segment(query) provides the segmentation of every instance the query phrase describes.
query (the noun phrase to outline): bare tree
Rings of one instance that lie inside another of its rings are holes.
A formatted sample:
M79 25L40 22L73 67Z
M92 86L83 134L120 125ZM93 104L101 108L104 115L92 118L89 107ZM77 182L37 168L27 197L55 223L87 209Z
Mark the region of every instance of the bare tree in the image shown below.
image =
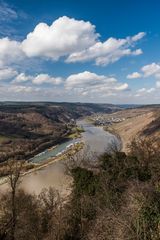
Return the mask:
M156 164L156 168L159 161L160 151L160 139L158 138L151 137L147 138L139 137L140 138L135 138L131 143L129 147L130 147L130 155L136 156L139 161L139 163L143 166L150 167L152 164L152 166Z
M73 155L72 153L68 152L66 155L66 160L64 162L65 166L66 174L71 175L72 175L71 171L76 168L79 167L88 169L92 169L96 167L97 163L97 154L91 151L89 146L85 146L84 148L77 152Z
M7 162L7 166L9 171L8 180L9 185L11 189L11 210L12 214L11 219L11 240L15 240L15 235L16 221L17 217L16 206L16 193L18 185L20 181L20 177L23 164L23 161L21 161L11 160Z

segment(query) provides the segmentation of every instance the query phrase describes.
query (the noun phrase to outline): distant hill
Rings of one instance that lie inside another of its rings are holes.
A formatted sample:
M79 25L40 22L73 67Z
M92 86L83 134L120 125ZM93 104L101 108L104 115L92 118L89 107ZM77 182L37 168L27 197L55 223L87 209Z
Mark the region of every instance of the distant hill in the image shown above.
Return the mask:
M86 114L91 114L97 112L112 112L116 110L120 110L121 108L120 106L111 104L92 103L78 103L80 102L75 103L61 102L62 103L56 102L0 102L0 110L5 111L13 111L19 109L28 109L32 107L39 109L47 108L45 107L59 108L57 107L62 108L69 112L74 112L74 114L82 115L82 116Z
M135 108L142 107L145 105L137 104L119 104L116 106L120 106L119 107L124 109L128 109Z

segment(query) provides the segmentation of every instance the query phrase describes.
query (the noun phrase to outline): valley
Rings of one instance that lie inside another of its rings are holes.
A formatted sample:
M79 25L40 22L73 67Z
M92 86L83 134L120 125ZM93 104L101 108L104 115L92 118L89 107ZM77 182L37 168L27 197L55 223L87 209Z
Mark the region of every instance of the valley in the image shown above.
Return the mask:
M27 160L31 158L35 155L41 152L50 147L56 146L58 144L66 141L70 137L74 137L73 128L75 128L75 120L80 117L84 117L92 114L98 112L112 112L121 108L110 104L94 104L72 103L16 103L12 102L10 103L1 103L0 106L0 162L4 162L10 159L23 160Z
M66 179L63 163L66 159L68 153L76 154L80 149L88 147L88 150L94 154L98 155L106 151L110 147L116 143L119 149L128 152L128 147L133 138L146 134L155 135L159 136L158 118L160 112L158 107L146 107L123 109L114 106L102 105L90 104L90 108L87 104L66 104L62 105L48 104L23 104L13 109L11 105L5 107L1 107L1 134L3 133L1 140L1 146L0 150L1 158L0 173L1 177L1 183L5 182L5 178L8 173L5 161L14 159L26 162L23 166L23 174L24 178L23 183L24 189L32 192L36 191L40 192L43 187L49 187L51 185L60 190L60 185L63 190L62 192L66 192L66 185L71 181L65 180L61 184L62 178ZM27 182L37 182L33 188ZM42 185L41 177L44 180ZM46 173L46 178L42 175ZM39 181L39 187L36 187ZM148 130L153 128L154 131ZM49 181L47 180L49 176Z

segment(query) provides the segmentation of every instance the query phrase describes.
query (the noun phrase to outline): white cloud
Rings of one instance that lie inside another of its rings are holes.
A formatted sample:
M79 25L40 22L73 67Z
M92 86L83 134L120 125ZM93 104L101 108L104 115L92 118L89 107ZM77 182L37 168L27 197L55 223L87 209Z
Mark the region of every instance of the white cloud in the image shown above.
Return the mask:
M155 88L151 88L147 90L147 93L151 93L155 91Z
M108 95L128 89L128 84L126 83L119 83L115 78L102 75L98 75L94 73L86 71L81 73L71 75L66 79L65 86L66 90L71 91L73 90L73 92L79 95L92 95L97 96L102 94L107 96Z
M157 81L156 83L156 87L159 88L160 88L160 81Z
M58 85L62 83L63 83L63 78L59 77L54 77L47 74L42 73L35 76L27 75L25 73L21 73L16 76L16 78L11 82L16 83L22 83L30 81L32 83L38 85L45 84L49 84Z
M98 75L94 73L86 71L85 72L74 74L69 76L65 79L64 79L60 77L54 77L47 74L42 73L35 76L27 75L25 73L21 73L16 76L12 83L17 84L17 83L21 84L27 82L38 85L45 84L61 85L63 89L63 85L67 91L71 91L71 93L73 89L77 92L85 94L85 92L89 92L89 91L93 92L106 91L110 92L111 91L122 91L128 89L128 84L126 83L119 83L116 78L102 75Z
M24 54L21 49L21 43L17 41L11 40L10 39L6 37L7 38L1 38L0 41L0 67L4 67L3 66L16 63L20 61L24 58Z
M141 77L142 75L141 74L137 72L133 72L132 74L128 74L127 77L127 79L136 79Z
M101 42L99 38L100 34L95 32L95 26L88 22L82 20L78 20L64 16L54 21L50 26L45 23L39 23L32 32L30 32L27 36L22 42L11 40L8 38L0 38L0 66L4 65L3 66L20 62L23 58L32 57L40 57L57 61L63 56L67 63L76 62L95 61L96 65L105 65L116 62L121 58L127 56L136 56L142 54L142 49L135 49L135 43L145 36L144 32L139 33L136 35L131 37L127 37L123 39L110 38L103 42Z
M26 55L30 57L40 56L41 57L51 58L53 60L57 60L61 57L67 57L66 62L82 62L86 61L95 60L97 65L106 65L114 62L125 56L130 56L128 55L136 56L142 54L142 50L138 49L132 50L136 42L145 36L145 32L141 32L134 36L123 39L109 38L105 42L101 42L98 38L99 34L95 32L95 26L88 22L76 20L65 16L59 18L55 21L49 26L44 23L40 23L35 27L34 31L28 34L26 39L22 43L22 48Z
M145 32L141 32L135 35L131 38L132 42L134 42L135 40L135 42L143 38L146 34Z
M140 88L142 89L138 89L136 95L134 95L138 97L143 96L148 96L146 95L151 94L157 90L154 88L145 89L147 88Z
M114 89L118 91L122 91L128 89L128 84L126 83L122 84L120 84L116 86L115 87Z
M146 65L141 68L141 72L139 73L140 72L135 72L126 76L128 77L126 78L130 79L142 77L145 78L153 76L157 81L155 85L155 88L153 88L146 90L148 89L143 88L138 90L138 93L142 91L143 92L147 93L154 92L156 87L157 88L160 88L160 80L159 82L160 76L160 64L154 63L153 61L153 63Z
M0 70L0 81L6 80L10 79L14 77L18 74L17 71L12 68L3 68L1 69Z
M86 71L81 73L71 75L67 78L66 83L67 88L72 88L76 87L79 88L83 87L88 86L100 85L107 81L108 83L108 81L112 82L116 82L116 79L112 78L107 78L103 75L97 75L97 74Z
M80 51L94 44L97 40L99 34L95 33L95 26L90 23L91 22L86 22L82 20L80 21L65 16L60 18L59 18L50 26L44 23L39 23L35 28L33 32L29 33L24 41L21 42L9 39L8 37L2 38L0 40L0 66L10 65L15 63L16 64L25 58L30 57L42 57L49 58L53 60L57 60L61 57L66 56L76 51Z
M160 87L160 83L157 83L157 87L153 88L142 88L136 91L136 92L129 89L128 84L119 82L115 77L100 75L90 72L87 71L79 73L70 75L65 79L59 78L55 78L46 74L39 74L35 76L27 75L24 73L16 74L18 75L14 78L18 81L13 81L14 85L7 81L0 84L0 100L6 101L7 100L31 100L41 101L45 100L58 101L75 101L83 101L88 102L92 101L97 102L111 102L115 103L120 102L140 102L146 103L159 101L160 98L158 86ZM60 79L60 82L55 81L55 79ZM40 84L45 84L41 87ZM35 83L32 82L36 79Z
M146 88L142 88L136 91L139 93L146 92Z
M33 78L32 83L35 84L39 85L44 83L48 83L52 84L57 85L61 84L63 81L64 80L60 77L52 77L47 74L41 74L37 75L37 76Z
M19 92L25 93L23 92L28 93L29 93L33 91L33 88L30 86L12 86L9 88L9 92L11 90L16 93L21 93Z
M64 92L61 90L54 87L52 88L42 88L33 86L23 85L7 84L3 84L5 85L0 85L0 92L1 92L0 96L0 100L3 101L9 101L7 100L14 101L26 101L30 100L41 101L45 100L46 101L55 101L56 99L60 101L64 95Z
M141 68L142 73L143 71L144 77L148 77L153 75L156 76L158 74L160 74L160 64L153 63L151 64L145 65L145 66Z
M26 39L22 43L22 48L26 55L30 57L40 56L50 58L57 61L59 57L68 55L76 51L80 51L94 44L98 36L95 32L95 26L88 22L75 20L74 18L70 18L65 16L63 16L54 21L50 27L44 23L40 23L35 27L34 31L28 34Z
M140 49L132 50L133 46L134 46L134 42L139 40L146 34L144 33L140 33L132 37L128 37L124 39L120 39L110 38L104 42L97 42L89 48L82 51L78 51L73 53L68 57L66 61L69 62L83 62L91 60L95 60L97 66L98 65L106 65L117 61L122 57L131 55L134 56L142 54L142 50Z
M28 75L27 75L24 73L20 73L20 75L19 73L13 81L15 83L20 83L32 80L34 78L32 76Z

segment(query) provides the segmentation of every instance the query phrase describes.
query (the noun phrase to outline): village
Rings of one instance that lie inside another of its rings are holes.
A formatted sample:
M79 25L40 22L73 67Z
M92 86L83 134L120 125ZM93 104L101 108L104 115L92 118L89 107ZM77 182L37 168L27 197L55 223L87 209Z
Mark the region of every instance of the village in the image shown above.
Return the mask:
M110 117L107 115L96 114L94 115L93 115L91 120L93 121L94 125L98 126L102 126L111 125L114 123L118 123L126 120L124 119L126 118L121 117L113 116L115 117L111 116Z

